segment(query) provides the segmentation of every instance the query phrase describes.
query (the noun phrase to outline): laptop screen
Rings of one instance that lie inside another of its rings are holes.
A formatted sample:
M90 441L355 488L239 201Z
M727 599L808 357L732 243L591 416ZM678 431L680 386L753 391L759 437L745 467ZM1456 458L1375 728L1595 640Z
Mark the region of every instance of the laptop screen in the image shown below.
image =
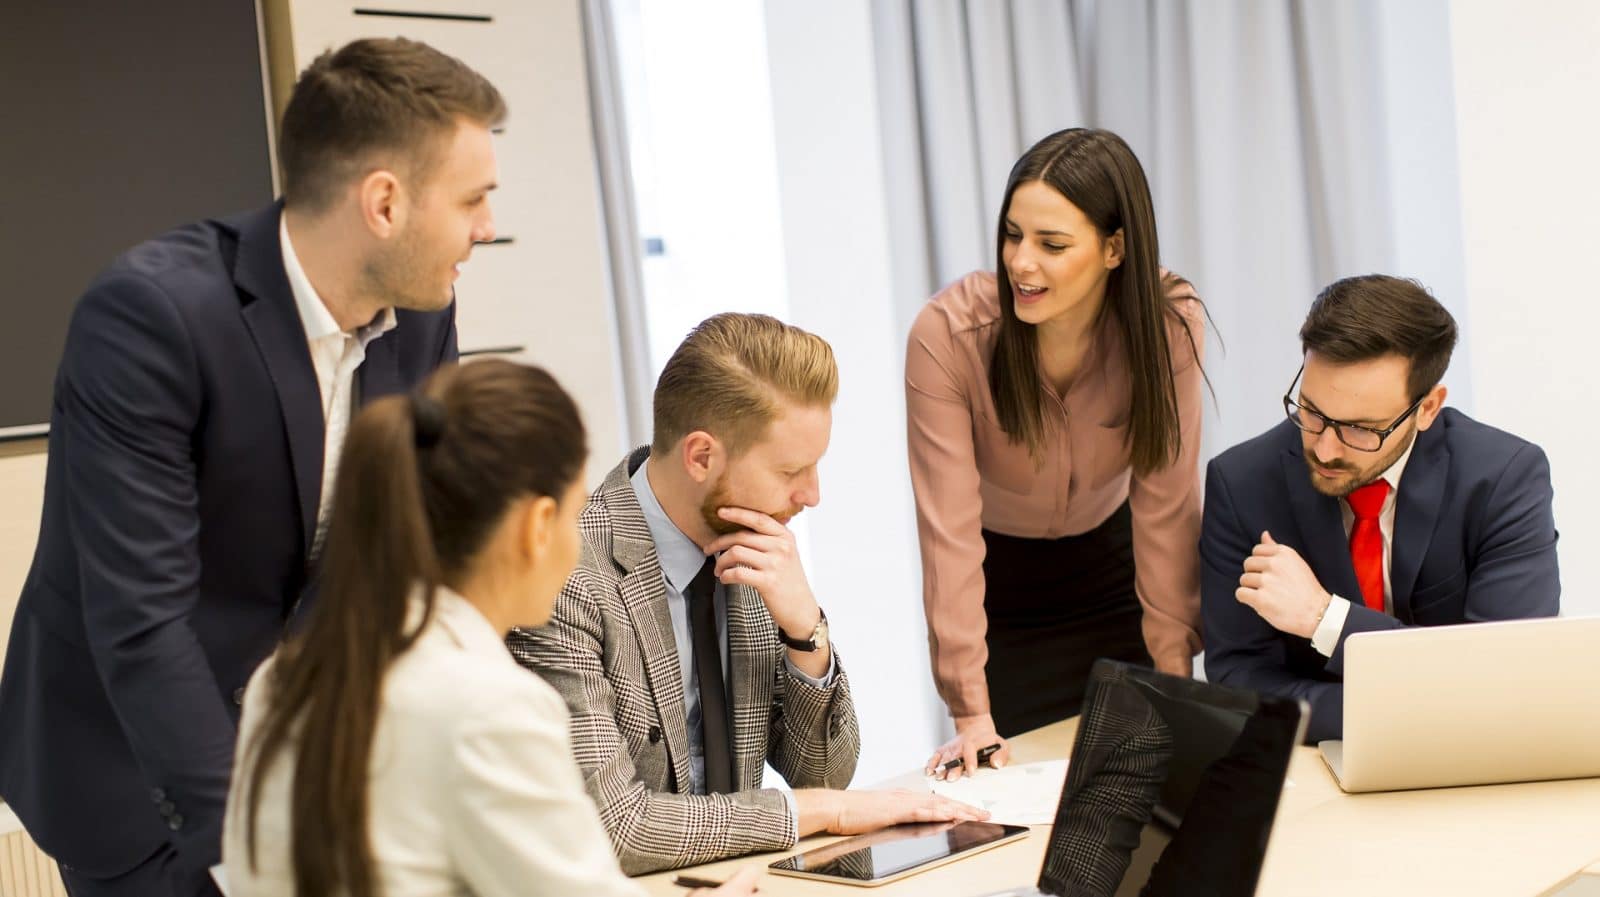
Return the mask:
M1254 892L1291 754L1300 739L1303 711L1298 702L1175 677L1103 659L1092 670L1066 779L1038 887L1044 893L1066 897L1162 897L1181 894L1249 897Z

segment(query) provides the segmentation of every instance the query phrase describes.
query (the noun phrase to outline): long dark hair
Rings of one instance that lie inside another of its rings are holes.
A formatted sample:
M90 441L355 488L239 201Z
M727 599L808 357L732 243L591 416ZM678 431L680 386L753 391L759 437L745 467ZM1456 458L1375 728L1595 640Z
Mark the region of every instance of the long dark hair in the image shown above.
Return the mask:
M1036 143L1014 165L1005 190L997 234L997 275L1001 313L999 330L990 366L990 387L999 423L1013 443L1024 443L1036 460L1043 457L1046 439L1036 326L1018 319L1004 255L1010 201L1018 186L1038 180L1050 186L1085 214L1103 241L1122 229L1124 246L1123 262L1108 273L1106 300L1100 314L1114 314L1124 345L1130 380L1131 409L1128 436L1132 469L1140 476L1164 467L1177 459L1181 441L1178 407L1167 329L1169 317L1183 326L1198 365L1199 351L1187 321L1167 298L1160 273L1158 240L1152 201L1143 168L1127 144L1117 135L1106 130L1077 128L1057 132Z
M275 659L264 720L239 773L250 777L244 796L251 865L255 866L255 827L261 783L278 753L294 753L290 814L295 893L301 897L339 893L357 897L376 897L380 891L369 839L367 787L383 677L391 664L412 645L422 627L406 629L409 598L421 586L424 625L433 613L435 587L455 584L465 575L512 502L527 495L561 497L579 475L587 454L585 432L575 403L546 371L496 359L440 370L415 394L375 400L352 422L343 448L323 562L319 597L302 632L285 642Z

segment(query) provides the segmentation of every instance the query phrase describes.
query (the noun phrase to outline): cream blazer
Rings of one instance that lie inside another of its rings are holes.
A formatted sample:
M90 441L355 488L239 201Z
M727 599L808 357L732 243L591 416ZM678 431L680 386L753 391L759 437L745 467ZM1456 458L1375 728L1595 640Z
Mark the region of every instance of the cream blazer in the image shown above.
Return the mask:
M490 623L465 599L441 587L433 617L415 644L396 661L386 677L372 756L369 801L371 845L385 897L433 895L642 895L644 890L622 874L596 810L585 790L571 751L567 711L557 693L540 678L519 667ZM242 801L244 757L263 718L273 661L269 660L254 674L246 695L224 834L223 854L228 897L293 897L289 816L292 751L279 753L262 786L256 833L257 864L250 866Z

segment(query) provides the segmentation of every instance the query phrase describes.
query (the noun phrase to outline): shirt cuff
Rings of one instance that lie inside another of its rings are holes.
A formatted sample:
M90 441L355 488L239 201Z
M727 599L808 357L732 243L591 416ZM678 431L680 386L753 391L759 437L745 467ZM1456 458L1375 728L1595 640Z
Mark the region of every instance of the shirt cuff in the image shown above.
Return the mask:
M1333 594L1329 604L1311 639L1311 644L1321 655L1331 658L1338 646L1339 638L1344 628L1351 605L1349 601Z
M790 675L811 686L818 689L828 689L833 683L836 671L836 658L830 647L829 664L824 676L820 679L813 678L799 669L785 653L785 663Z
M791 838L791 843L798 843L798 837L799 809L797 799L791 790L781 790L780 792L783 796L789 809L792 823Z

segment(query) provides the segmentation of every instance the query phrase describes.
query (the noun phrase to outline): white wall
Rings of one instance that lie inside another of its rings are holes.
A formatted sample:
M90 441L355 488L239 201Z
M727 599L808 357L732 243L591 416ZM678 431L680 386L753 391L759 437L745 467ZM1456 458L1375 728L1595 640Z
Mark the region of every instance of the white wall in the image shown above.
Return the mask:
M1543 445L1552 463L1565 614L1600 614L1600 516L1600 468L1595 463L1600 376L1592 354L1600 325L1595 259L1600 230L1595 217L1600 205L1600 52L1600 5L1586 0L1529 0L1515 4L1488 0L1454 0L1451 19L1469 310L1466 337L1470 348L1475 417Z
M864 742L856 784L872 784L924 761L943 737L947 723L930 675L906 448L902 370L905 339L894 306L889 229L878 115L871 9L859 0L818 0L804 4L767 0L767 32L782 219L791 320L830 341L842 376L830 449L821 467L822 504L808 513L809 577L828 614L849 671Z

